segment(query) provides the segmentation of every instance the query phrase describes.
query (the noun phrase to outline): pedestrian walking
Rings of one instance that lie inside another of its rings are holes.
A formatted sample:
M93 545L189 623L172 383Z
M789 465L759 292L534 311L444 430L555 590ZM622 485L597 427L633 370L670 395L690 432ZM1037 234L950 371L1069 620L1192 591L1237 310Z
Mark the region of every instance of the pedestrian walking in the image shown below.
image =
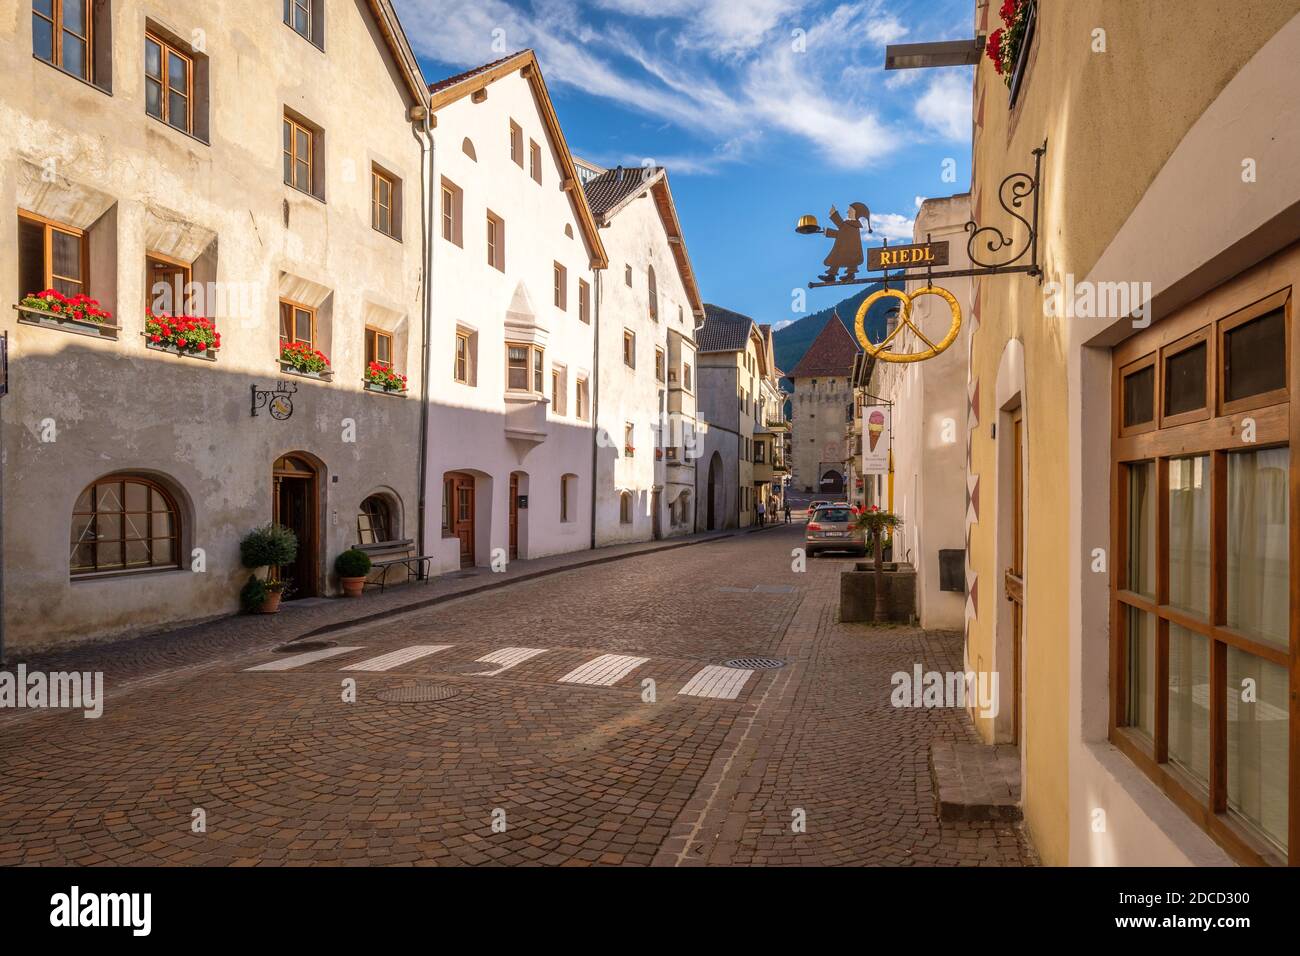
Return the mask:
M783 510L785 523L787 524L791 523L791 503L786 499Z
M764 526L765 520L766 506L761 498L757 503L756 509L757 511L757 520L760 527Z

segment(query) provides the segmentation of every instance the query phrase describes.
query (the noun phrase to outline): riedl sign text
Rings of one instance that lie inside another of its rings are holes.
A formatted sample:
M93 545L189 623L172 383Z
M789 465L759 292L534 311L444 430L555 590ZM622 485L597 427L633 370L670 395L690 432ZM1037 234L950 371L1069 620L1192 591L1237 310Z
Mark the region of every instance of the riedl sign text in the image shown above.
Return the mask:
M949 261L948 242L946 241L890 246L872 247L867 250L867 270L872 271L947 265Z

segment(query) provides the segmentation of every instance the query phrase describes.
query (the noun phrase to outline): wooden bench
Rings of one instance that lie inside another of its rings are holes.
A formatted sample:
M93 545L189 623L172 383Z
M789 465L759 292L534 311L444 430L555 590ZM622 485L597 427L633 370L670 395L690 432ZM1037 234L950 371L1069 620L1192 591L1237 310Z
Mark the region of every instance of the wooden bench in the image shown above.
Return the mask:
M429 555L407 555L381 559L372 561L372 572L379 569L380 575L377 581L367 580L365 587L378 585L382 594L385 589L389 572L395 567L400 566L406 568L406 582L410 583L413 579L422 579L427 584L430 578L430 566L435 556Z

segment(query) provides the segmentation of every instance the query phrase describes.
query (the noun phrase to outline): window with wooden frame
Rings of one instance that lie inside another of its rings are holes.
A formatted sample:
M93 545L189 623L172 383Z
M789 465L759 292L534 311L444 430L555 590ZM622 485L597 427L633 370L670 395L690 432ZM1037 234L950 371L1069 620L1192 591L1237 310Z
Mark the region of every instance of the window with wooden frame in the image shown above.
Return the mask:
M367 367L372 363L377 363L386 368L393 368L393 337L390 332L367 325L365 329L365 359Z
M1296 827L1300 827L1300 738L1293 692L1300 680L1300 608L1290 598L1294 589L1292 555L1300 541L1300 472L1293 468L1291 446L1300 426L1290 424L1291 407L1300 393L1300 372L1292 366L1294 325L1290 288L1235 310L1231 284L1123 343L1114 350L1113 541L1111 684L1111 739L1240 862L1300 864Z
M152 312L170 315L193 315L198 311L197 304L190 299L187 290L191 282L192 264L158 253L151 252L146 255L146 300Z
M692 367L690 363L683 363L683 367L682 386L685 391L689 392L693 389L692 380Z
M658 382L664 382L666 373L665 353L663 349L656 347L655 352L655 377Z
M286 114L283 119L283 139L282 143L284 182L293 188L318 198L323 198L321 185L323 181L319 167L319 154L320 132L303 122Z
M143 571L178 567L180 525L179 512L170 494L154 480L143 476L119 475L97 480L83 491L74 505L71 528L70 572L73 577L101 572Z
M280 346L302 343L311 348L316 348L316 309L288 300L281 299L280 304Z
M28 213L20 211L18 219L19 231L18 250L21 296L50 289L69 297L88 292L89 254L87 238L83 230Z
M647 273L648 293L648 314L652 321L659 322L659 298L657 288L657 282L654 267L649 265Z
M372 164L372 228L394 239L400 239L400 207L397 202L400 192L399 180L395 177Z
M489 211L486 215L486 241L487 263L494 268L504 272L505 268L505 225L502 218Z
M539 396L544 395L544 349L540 346L523 343L507 343L507 390L518 392L531 392Z
M623 336L623 361L626 367L631 368L635 368L635 333L630 330L625 330Z
M578 284L578 303L579 317L580 321L589 324L591 320L590 311L590 286L585 280L579 279Z
M471 332L457 331L455 339L454 362L454 380L459 383L470 384L472 371Z
M562 310L567 310L567 269L558 262L553 262L553 300L556 307Z
M542 159L541 148L537 142L530 140L530 174L532 179L540 185L542 182Z
M579 420L586 421L589 416L589 398L588 394L589 388L588 380L585 378L579 378L576 383L575 404L575 412L576 416Z
M441 183L441 230L442 238L463 248L463 192L455 183L443 177Z
M193 108L194 66L192 58L153 33L145 33L145 77L146 111L149 115L181 131L188 133L193 132Z
M567 370L562 366L555 366L552 370L552 410L555 415L562 416L567 415Z
M283 22L301 36L318 47L323 48L323 31L324 27L323 0L283 0Z
M373 545L395 540L395 524L388 500L383 495L372 495L364 499L359 508L357 518L358 545Z
M510 157L513 162L522 169L524 164L523 157L523 139L521 126L511 119L509 122L509 139Z
M33 52L36 57L65 72L107 90L112 45L108 41L108 4L98 5L92 0L32 0L32 28Z

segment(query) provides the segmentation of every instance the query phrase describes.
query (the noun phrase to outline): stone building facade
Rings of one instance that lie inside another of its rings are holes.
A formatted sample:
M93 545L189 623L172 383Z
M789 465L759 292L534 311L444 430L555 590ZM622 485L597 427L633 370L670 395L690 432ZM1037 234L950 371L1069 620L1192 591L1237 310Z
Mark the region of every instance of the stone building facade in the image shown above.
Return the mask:
M845 426L853 417L853 368L858 346L837 314L833 314L794 369L787 374L794 386L790 416L793 452L791 486L798 491L820 497L843 498L847 490L849 446L846 440Z

